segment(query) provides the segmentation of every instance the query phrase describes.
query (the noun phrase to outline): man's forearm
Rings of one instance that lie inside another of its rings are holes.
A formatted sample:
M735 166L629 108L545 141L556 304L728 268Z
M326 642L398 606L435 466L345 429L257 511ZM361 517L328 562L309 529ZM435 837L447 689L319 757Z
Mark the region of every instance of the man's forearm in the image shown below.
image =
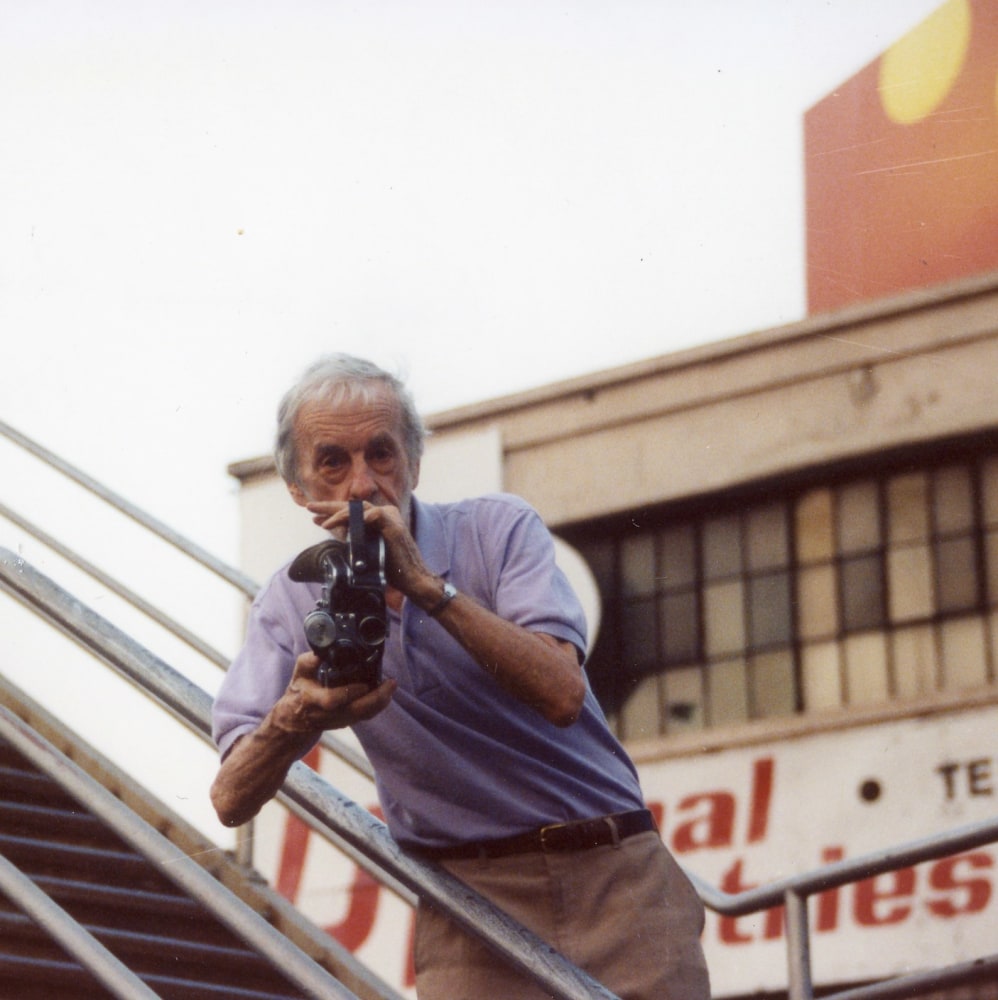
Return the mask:
M316 734L290 733L275 726L268 716L257 729L239 739L222 763L211 789L211 800L221 822L228 827L239 826L253 818L260 810L279 790L292 764L306 752L315 741Z
M585 683L575 648L548 635L533 632L501 618L466 595L460 593L437 615L437 620L503 688L538 711L545 718L557 726L568 726L577 719L585 694ZM433 589L427 588L418 601L424 608L432 607L442 586L437 581Z

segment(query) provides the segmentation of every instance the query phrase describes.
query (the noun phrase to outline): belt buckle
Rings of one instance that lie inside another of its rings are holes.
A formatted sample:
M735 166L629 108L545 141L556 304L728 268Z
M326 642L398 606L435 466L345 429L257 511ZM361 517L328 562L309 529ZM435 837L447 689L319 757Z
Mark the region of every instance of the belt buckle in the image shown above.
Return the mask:
M547 835L552 832L563 828L567 824L559 823L557 824L548 824L540 829L538 834L541 851L545 853L555 848L549 848L546 839Z

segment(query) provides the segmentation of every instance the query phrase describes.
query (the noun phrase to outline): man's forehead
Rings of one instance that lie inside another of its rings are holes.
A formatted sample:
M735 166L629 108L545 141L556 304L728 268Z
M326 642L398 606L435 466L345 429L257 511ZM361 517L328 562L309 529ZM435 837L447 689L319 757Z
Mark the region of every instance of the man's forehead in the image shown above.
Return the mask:
M379 437L401 437L401 409L393 394L385 389L362 398L346 396L327 400L314 400L302 405L296 420L296 436L313 444L336 442L340 439L355 446L364 439Z

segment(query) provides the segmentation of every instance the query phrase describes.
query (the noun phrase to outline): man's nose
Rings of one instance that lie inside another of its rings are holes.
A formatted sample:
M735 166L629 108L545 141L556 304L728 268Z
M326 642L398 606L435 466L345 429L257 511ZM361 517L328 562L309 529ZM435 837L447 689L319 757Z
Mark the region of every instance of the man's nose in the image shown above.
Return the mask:
M370 500L378 489L366 461L363 458L359 458L353 465L350 487L350 499Z

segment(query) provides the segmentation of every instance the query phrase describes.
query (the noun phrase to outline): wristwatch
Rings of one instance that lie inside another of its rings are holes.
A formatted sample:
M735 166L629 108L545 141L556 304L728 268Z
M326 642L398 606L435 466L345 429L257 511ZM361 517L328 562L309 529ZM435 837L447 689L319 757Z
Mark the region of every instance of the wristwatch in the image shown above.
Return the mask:
M442 595L439 601L427 611L428 616L432 618L437 617L457 594L457 590L450 582L443 582L443 588Z

